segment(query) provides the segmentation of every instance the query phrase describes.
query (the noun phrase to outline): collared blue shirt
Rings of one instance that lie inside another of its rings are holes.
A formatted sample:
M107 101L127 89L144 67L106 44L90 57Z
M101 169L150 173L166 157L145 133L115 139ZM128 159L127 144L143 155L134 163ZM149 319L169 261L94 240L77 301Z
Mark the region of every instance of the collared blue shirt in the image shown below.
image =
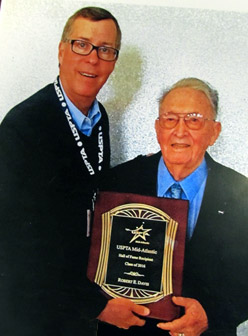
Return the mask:
M189 240L192 237L195 227L199 213L203 197L207 179L208 171L207 166L205 158L198 168L194 171L188 176L184 179L179 182L183 190L181 198L189 201L188 225L187 230L187 236ZM161 156L158 167L157 190L157 197L169 197L168 189L176 182L168 170L165 164L162 156Z
M98 101L95 99L88 113L88 116L85 116L70 100L66 94L63 88L61 81L60 80L60 84L67 104L72 118L78 130L79 130L84 134L87 136L90 136L92 132L93 128L101 118L101 114L99 106Z

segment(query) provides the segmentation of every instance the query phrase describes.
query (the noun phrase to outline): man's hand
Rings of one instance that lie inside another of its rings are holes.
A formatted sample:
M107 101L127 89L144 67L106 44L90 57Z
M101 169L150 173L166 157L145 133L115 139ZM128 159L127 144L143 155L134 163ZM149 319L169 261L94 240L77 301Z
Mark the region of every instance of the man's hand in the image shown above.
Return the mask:
M143 306L135 304L131 300L123 298L117 298L109 300L106 306L103 310L98 317L99 320L116 326L120 328L127 329L131 326L142 326L145 324L145 320L141 319L134 314L142 315L140 316L146 316L150 313L149 309Z
M157 324L158 327L165 330L169 330L170 336L176 336L181 333L187 336L198 336L202 334L208 327L208 320L205 311L201 305L197 300L189 298L179 297L173 297L173 302L177 305L185 307L185 313L182 317L171 322Z

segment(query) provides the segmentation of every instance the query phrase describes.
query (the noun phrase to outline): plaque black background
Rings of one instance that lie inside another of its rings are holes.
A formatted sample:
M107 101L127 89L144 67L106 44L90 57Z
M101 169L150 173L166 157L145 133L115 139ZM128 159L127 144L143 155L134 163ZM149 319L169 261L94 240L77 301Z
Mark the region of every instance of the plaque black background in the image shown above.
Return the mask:
M173 293L164 297L160 300L145 304L150 310L149 317L159 319L159 320L170 321L178 317L180 313L180 307L173 304L171 299L173 295L178 296L182 296L182 281L186 231L188 208L188 201L182 200L169 199L161 197L149 196L129 193L107 192L105 191L98 194L95 206L94 221L92 228L91 239L91 243L87 273L88 278L92 281L97 283L96 276L103 282L103 288L106 281L106 269L102 263L102 259L100 260L102 242L106 232L103 233L103 225L102 221L103 215L122 205L131 205L139 203L145 206L151 206L159 209L164 212L179 224L176 232L175 243L173 252L172 275L172 279ZM109 267L110 272L115 268L120 267L114 260ZM102 271L105 276L104 279L99 278L98 271ZM107 294L104 288L101 292L110 299L112 299L111 295ZM108 254L107 259L109 256L109 251L104 251ZM129 242L131 238L126 240ZM105 223L108 225L112 223Z
M110 250L106 278L106 284L118 285L122 287L128 287L159 292L161 291L161 283L165 236L166 228L166 221L142 219L138 218L113 216L112 221L112 226ZM140 237L130 243L130 241L135 235L125 229L134 230L143 224L143 229L153 229L145 236L147 244L143 244L136 242L139 241L143 242L144 240ZM142 285L131 283L133 284L118 282L118 278L140 281L149 283L149 286ZM118 257L119 254L137 256L153 259L153 262L136 259ZM132 248L148 249L157 251L157 254L132 251ZM146 265L147 268L130 266L125 266L125 261L136 265L136 263ZM124 274L124 272L132 272L130 271L137 272L144 275L143 277ZM131 247L129 249L117 249L117 246Z

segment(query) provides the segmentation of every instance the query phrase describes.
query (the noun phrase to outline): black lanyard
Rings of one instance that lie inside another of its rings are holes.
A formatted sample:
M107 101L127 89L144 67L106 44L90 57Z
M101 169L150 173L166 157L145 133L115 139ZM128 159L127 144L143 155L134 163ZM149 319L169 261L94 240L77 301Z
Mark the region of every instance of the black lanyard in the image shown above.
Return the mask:
M77 129L75 124L74 123L71 115L66 101L62 92L62 90L59 82L57 78L54 82L54 86L57 96L62 108L65 115L74 138L76 144L79 149L79 152L86 167L89 173L89 175L95 175L95 170L94 170L92 165L89 161L80 133ZM103 161L103 134L102 125L98 126L98 137L97 135L98 141L98 170L100 171L102 168L101 164Z

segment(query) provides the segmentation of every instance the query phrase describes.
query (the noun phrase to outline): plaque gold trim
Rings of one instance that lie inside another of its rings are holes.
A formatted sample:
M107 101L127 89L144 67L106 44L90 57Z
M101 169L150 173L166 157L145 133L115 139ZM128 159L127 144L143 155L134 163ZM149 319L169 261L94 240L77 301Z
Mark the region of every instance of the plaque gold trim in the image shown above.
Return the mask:
M134 303L145 304L158 301L164 297L173 293L172 278L173 253L176 235L179 224L163 211L155 207L146 204L138 203L129 203L118 206L102 214L102 228L101 245L98 263L94 282L100 286L103 291L113 298L120 297L131 299ZM113 216L145 219L149 219L164 222L166 226L164 243L163 260L161 283L161 291L156 291L134 288L126 286L124 287L120 285L107 284L106 279L111 237Z

